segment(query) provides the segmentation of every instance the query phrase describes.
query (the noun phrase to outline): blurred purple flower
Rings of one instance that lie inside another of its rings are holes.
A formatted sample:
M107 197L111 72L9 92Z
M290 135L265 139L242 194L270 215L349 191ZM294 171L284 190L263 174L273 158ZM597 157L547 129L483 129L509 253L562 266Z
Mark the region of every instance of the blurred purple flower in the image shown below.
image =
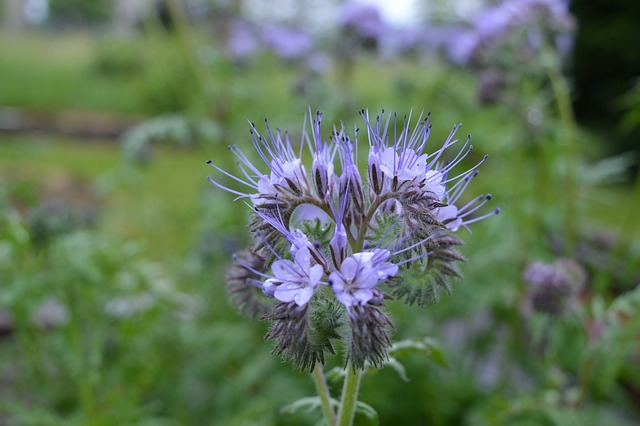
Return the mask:
M585 285L587 277L586 272L582 266L572 259L560 258L551 264L538 261L531 263L523 273L523 280L531 286L528 293L528 302L534 311L555 315L561 315L576 296L581 287Z
M233 60L241 60L251 56L257 52L260 46L254 27L247 21L240 19L234 19L230 25L230 33L227 48L229 56Z
M402 27L397 29L390 34L394 50L402 52L409 52L419 50L422 46L427 45L428 35L424 28L419 26L412 26L410 27Z
M290 60L298 59L307 55L312 51L313 45L313 37L307 32L301 29L278 24L273 24L264 28L262 35L262 42L279 57L283 59Z
M572 32L575 27L574 19L569 10L567 0L505 0L500 3L482 10L463 26L447 28L448 37L441 37L439 45L443 47L451 60L457 64L466 64L482 49L494 50L498 53L502 53L505 40L513 36L524 34L519 50L519 54L530 55L530 51L538 51L547 38L561 54L567 54L572 44Z
M380 12L374 5L364 4L356 2L348 2L341 7L339 17L339 22L341 26L347 29L354 29L361 37L377 39L383 36L387 29Z

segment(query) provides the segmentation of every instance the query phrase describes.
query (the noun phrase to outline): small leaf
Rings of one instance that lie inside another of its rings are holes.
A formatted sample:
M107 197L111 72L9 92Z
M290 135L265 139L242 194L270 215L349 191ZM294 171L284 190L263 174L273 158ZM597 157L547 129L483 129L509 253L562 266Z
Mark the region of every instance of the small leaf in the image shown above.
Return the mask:
M322 406L321 400L319 396L315 396L311 397L307 397L301 398L286 406L281 409L281 413L290 415L303 410L306 414L312 412L316 410L320 410Z
M406 370L403 364L399 362L396 358L392 357L389 357L387 361L385 362L385 366L388 366L395 370L401 378L404 381L408 382L410 380L409 379L406 373Z
M335 367L325 373L326 378L329 382L333 383L337 383L338 382L343 381L346 375L346 370L343 368L339 367Z
M447 368L449 367L444 350L441 345L437 343L434 339L428 337L424 338L419 338L407 339L394 343L388 353L396 358L405 358L409 353L416 352L423 352L431 359L441 366Z
M379 420L377 411L369 405L360 401L356 402L356 416L360 415L361 416L359 420L358 425L363 423L360 421L365 421L368 425L376 426L379 424Z

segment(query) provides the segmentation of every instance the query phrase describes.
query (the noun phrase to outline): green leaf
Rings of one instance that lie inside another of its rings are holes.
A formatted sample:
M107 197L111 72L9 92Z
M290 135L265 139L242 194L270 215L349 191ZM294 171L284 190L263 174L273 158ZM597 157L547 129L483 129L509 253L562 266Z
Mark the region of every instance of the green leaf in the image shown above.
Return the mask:
M289 415L294 414L301 411L308 413L312 412L316 410L321 410L322 404L321 400L319 396L315 396L311 397L307 397L301 398L286 406L281 409L281 413Z
M379 420L377 411L372 407L364 402L358 401L356 404L356 416L357 424L366 424L376 426L379 424Z
M395 370L401 378L404 381L408 382L410 380L409 379L406 373L406 370L403 364L399 362L396 358L390 356L388 360L383 365L388 366Z
M413 338L395 342L389 350L389 354L396 358L401 359L407 356L411 353L418 352L422 352L439 365L448 369L449 365L444 350L440 344L430 337L426 337L424 338Z

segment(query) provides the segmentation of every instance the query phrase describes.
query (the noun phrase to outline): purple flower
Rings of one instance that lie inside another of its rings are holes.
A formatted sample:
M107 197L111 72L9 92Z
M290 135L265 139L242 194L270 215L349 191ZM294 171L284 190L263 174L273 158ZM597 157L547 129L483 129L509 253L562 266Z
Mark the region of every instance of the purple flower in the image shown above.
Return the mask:
M265 45L270 49L279 57L286 60L292 60L301 58L309 54L313 47L313 38L309 33L301 29L296 28L283 25L278 25L274 24L268 26L263 30L262 39Z
M278 129L274 135L267 122L268 137L261 136L252 123L251 136L253 145L263 162L269 167L270 171L268 175L261 172L241 150L235 145L228 147L239 159L238 163L241 168L244 179L235 176L221 169L211 161L207 162L217 170L236 181L250 188L252 192L243 192L224 186L209 176L208 180L215 185L242 198L250 198L256 206L272 203L280 196L284 201L293 195L301 195L310 191L305 169L300 159L293 150L287 134L283 136Z
M341 7L339 21L340 25L349 29L354 29L361 37L376 39L382 37L386 30L386 26L378 9L373 5L365 4L354 2L348 2Z
M571 304L576 302L577 294L586 282L587 277L586 272L582 266L574 260L565 258L559 258L554 263L550 264L539 261L533 262L527 267L523 274L524 281L530 285L527 297L527 302L534 311L555 315L560 315L569 308Z
M227 50L232 60L240 60L248 57L254 54L258 50L259 46L258 38L252 25L246 21L241 19L234 19L230 24L230 30L229 39L227 43Z
M273 274L273 278L269 278L263 282L263 291L267 296L271 296L282 302L293 302L300 306L307 304L310 300L324 273L323 267L319 264L311 265L311 255L309 249L305 247L295 253L294 261L284 259L280 259L274 262L271 267Z
M275 323L267 338L277 340L275 351L306 370L323 361L325 351L332 352L331 340L346 336L341 330L345 309L350 318L351 336L346 345L349 359L360 369L366 361L380 366L390 343L387 330L391 323L379 308L387 298L387 292L410 303L423 304L442 287L449 291L449 279L462 276L454 263L465 259L455 249L463 242L452 232L500 211L475 215L492 197L484 194L462 203L464 193L484 159L469 169L455 172L472 149L468 140L447 160L449 149L459 141L454 137L460 126L454 126L447 139L436 150L426 151L430 132L429 115L412 126L411 116L398 120L397 116L381 114L372 121L364 109L361 114L366 126L369 152L367 164L359 164L359 130L351 138L343 125L326 140L321 135L322 114L318 113L309 121L311 132L303 131L301 147L294 149L286 133L271 130L268 124L266 136L260 135L253 124L251 130L253 146L264 166L258 167L236 146L229 148L237 156L242 175L237 177L210 162L214 169L246 188L236 189L223 185L219 178L208 178L214 185L251 202L253 216L250 226L254 239L250 250L237 259L229 276L237 304L254 307L253 293L257 286L267 296L281 302L263 317ZM311 166L308 170L302 162L304 145L310 150ZM314 298L319 285L331 284L332 293L326 291ZM368 170L364 180L360 169Z
M348 308L354 305L363 306L375 297L374 289L381 282L396 275L398 271L398 266L386 261L390 258L390 251L382 249L376 249L372 251L355 253L343 261L339 271L332 272L329 277L329 282L332 287L337 299Z
M431 127L428 123L429 115L423 120L419 118L417 127L411 131L409 124L412 117L405 118L402 128L398 131L395 118L393 124L393 144L390 134L390 116L384 124L379 116L373 125L367 115L363 112L369 135L370 148L369 157L369 176L373 190L379 196L401 192L421 195L423 199L431 201L432 209L436 218L452 231L458 230L460 226L465 226L499 212L499 208L481 217L469 217L491 199L490 195L482 195L459 208L455 205L460 199L472 178L478 174L476 170L487 157L471 168L453 177L449 176L454 167L460 163L471 151L473 147L469 143L469 137L452 161L443 164L441 158L446 150L457 142L455 135L460 126L454 126L441 148L430 154L424 153L430 134ZM396 210L403 208L394 203Z
M545 39L550 39L558 52L565 54L571 45L571 34L575 27L574 20L570 13L567 0L504 0L499 4L486 8L473 17L467 24L456 29L448 28L449 37L441 37L441 43L449 57L455 64L467 64L473 60L482 62L489 66L495 66L496 62L500 62L498 55L503 55L507 52L517 52L516 61L529 66L532 55L539 53ZM504 49L507 45L513 46L509 49Z

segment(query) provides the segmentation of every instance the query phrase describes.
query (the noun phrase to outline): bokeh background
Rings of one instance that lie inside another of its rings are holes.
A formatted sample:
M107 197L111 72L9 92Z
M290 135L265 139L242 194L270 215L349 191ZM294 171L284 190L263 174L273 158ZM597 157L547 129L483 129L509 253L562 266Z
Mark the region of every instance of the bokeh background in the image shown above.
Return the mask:
M640 143L640 54L637 47L638 1L486 0L410 0L349 2L337 0L3 0L0 13L0 425L314 425L321 418L320 411L295 410L288 404L315 393L311 379L269 353L273 343L262 341L269 324L243 317L228 303L223 275L233 252L247 244L247 206L207 182L208 158L234 171L228 144L250 147L248 119L261 125L264 118L299 142L307 113L322 110L327 139L332 125L364 126L356 111L431 112L433 148L447 136L453 124L463 123L461 139L471 132L475 149L466 167L491 154L466 195L491 192L502 213L460 231L468 260L452 294L437 294L438 304L418 308L389 303L389 313L396 325L393 339L430 338L429 351L400 351L389 368L368 371L362 382L361 400L377 409L380 425L631 425L640 423L640 182L637 177ZM334 396L340 393L340 374L328 375ZM340 354L327 362L326 371L344 366ZM371 419L361 415L358 424L371 424Z

